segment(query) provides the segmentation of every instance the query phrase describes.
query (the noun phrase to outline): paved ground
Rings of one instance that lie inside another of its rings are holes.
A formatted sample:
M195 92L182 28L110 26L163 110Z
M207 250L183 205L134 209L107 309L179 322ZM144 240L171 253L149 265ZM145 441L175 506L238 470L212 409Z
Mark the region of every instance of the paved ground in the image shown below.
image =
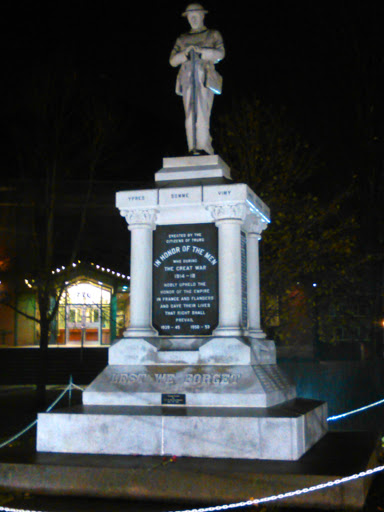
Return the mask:
M102 512L161 512L191 509L193 505L180 503L156 503L130 502L126 500L109 500L82 498L33 496L27 493L18 495L3 493L0 497L0 507L47 512L82 512L87 511ZM22 429L31 421L35 419L35 406L33 390L33 386L13 387L0 387L0 442ZM364 510L366 512L384 512L384 471L376 477L369 494ZM35 432L33 428L29 433L25 435L19 440L14 442L11 447L3 449L3 453L13 450L31 449L35 442ZM48 402L54 401L63 388L51 386L48 392ZM72 396L72 404L80 403L80 392L74 392ZM63 400L62 405L68 406L68 395ZM279 511L278 506L273 506L269 510ZM290 508L284 508L285 512L289 512ZM202 507L201 503L194 506ZM247 508L242 510L251 510Z

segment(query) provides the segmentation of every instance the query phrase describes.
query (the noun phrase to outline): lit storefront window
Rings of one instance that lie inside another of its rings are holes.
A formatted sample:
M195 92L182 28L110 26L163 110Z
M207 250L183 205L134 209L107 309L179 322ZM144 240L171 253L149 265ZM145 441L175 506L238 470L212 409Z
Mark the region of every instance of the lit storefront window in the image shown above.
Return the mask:
M82 280L74 283L68 286L61 297L58 315L57 330L57 344L89 346L110 344L111 338L111 307L112 289L102 283Z

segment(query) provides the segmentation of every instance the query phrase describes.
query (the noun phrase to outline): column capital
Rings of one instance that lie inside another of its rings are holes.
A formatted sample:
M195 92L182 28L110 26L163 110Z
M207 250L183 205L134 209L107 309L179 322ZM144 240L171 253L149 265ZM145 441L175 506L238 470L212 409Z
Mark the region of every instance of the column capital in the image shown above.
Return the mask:
M156 226L155 226L157 214L157 210L153 209L144 209L126 210L124 209L119 212L125 218L128 225L128 229L140 228L145 227L154 230Z
M268 225L268 223L263 219L262 218L255 215L252 215L248 216L244 224L244 229L246 232L248 236L253 236L258 237L259 241L261 239L261 235L262 231L266 229Z
M221 221L238 221L242 224L244 220L246 215L246 207L244 203L232 203L234 204L212 205L207 205L206 208L211 214L215 222L217 223Z

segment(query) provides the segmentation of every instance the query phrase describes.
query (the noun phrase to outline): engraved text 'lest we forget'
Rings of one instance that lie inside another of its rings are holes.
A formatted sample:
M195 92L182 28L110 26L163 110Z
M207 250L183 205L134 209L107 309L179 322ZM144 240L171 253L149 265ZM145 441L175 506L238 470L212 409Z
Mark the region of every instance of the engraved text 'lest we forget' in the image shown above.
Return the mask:
M225 385L238 384L242 375L238 374L230 373L203 374L199 373L191 373L180 376L173 373L158 373L151 375L144 373L114 373L111 377L111 383L123 385L147 382L157 383L170 385L184 383L184 384L197 385L203 384L208 385Z

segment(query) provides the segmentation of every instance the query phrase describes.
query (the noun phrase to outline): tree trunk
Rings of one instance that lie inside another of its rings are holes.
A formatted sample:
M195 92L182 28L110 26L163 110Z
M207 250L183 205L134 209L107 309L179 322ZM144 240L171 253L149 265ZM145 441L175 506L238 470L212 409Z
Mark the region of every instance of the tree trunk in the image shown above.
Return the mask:
M48 375L48 352L49 330L49 323L46 318L42 318L40 322L40 341L39 356L38 373L37 380L36 399L37 411L43 411L47 408L46 399L46 390Z

